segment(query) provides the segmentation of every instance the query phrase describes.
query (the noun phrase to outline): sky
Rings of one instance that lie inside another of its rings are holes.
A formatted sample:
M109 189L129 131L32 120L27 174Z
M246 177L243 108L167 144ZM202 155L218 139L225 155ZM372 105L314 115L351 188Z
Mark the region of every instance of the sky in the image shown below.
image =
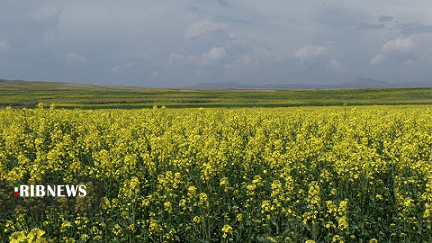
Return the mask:
M392 83L417 82L432 82L432 2L421 0L408 1L396 0L331 1L251 0L175 0L124 0L24 1L3 1L0 11L0 78L56 82L157 87L182 87L211 82L235 82L254 85L267 84L338 84L348 82L358 77L369 78Z

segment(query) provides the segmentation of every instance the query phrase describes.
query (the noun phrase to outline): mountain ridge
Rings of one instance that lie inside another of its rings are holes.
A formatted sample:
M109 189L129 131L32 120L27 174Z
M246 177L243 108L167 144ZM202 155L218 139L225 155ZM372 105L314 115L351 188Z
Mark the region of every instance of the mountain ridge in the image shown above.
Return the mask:
M221 83L223 82L201 83L196 85L184 87L185 88L196 88L229 89L341 89L376 88L391 88L414 87L431 87L432 83L420 82L396 83L390 83L385 81L381 81L373 79L359 77L355 79L346 83L340 84L299 84L301 83L293 84L285 84L281 83L277 84L253 85L249 84L244 84L235 82Z
M397 88L420 87L432 87L432 82L429 83L423 82L393 83L365 78L360 77L342 84L303 84L299 83L291 84L282 83L274 84L254 85L235 82L222 82L200 83L195 85L183 87L152 87L130 86L98 85L84 84L70 83L54 82L34 81L14 80L0 79L0 89L58 89L107 90L149 90L188 89L215 89L252 90L265 89L269 90L280 89L331 89L355 89L378 88Z

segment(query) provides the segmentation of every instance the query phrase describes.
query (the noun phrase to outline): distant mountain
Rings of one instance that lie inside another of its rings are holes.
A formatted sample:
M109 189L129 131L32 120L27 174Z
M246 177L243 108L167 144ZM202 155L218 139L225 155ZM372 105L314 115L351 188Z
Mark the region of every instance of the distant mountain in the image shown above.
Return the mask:
M223 82L206 83L202 83L192 86L184 87L182 88L203 89L346 89L369 88L387 88L410 87L432 87L432 83L420 82L396 83L392 83L359 77L349 82L342 84L285 84L281 83L277 84L255 85L233 82L221 83ZM177 88L147 87L121 86L96 85L69 83L54 82L32 81L12 80L0 79L0 89L76 89L89 90L87 89L96 90L156 90L179 89Z
M315 89L320 88L322 89L327 88L331 88L324 85L319 85L297 84L275 84L259 85L241 84L243 83L231 82L225 83L219 82L215 82L213 83L201 83L196 85L184 87L185 88L211 89Z
M413 87L432 87L432 82L430 83L422 82L418 82L396 83L391 83L383 81L380 81L372 79L368 79L359 77L350 82L340 85L341 87L339 88L392 88Z
M260 86L260 88L277 89L333 89L338 88L334 85L329 85L311 84L270 84L266 85Z
M235 82L221 83L223 82L215 82L213 83L201 83L196 85L185 87L186 88L194 88L213 89L242 89L259 88L259 87L254 85L242 84Z
M352 81L341 85L341 88L386 88L391 87L391 84L387 82L383 81L380 81L372 79L368 79L359 77L353 80Z
M432 87L432 83L419 82L397 83L389 83L384 81L380 81L372 79L363 78L359 77L349 82L341 84L330 84L326 85L318 84L275 84L257 85L243 84L235 82L224 83L220 82L210 83L201 83L193 86L185 87L186 88L223 89L348 89L371 88L386 88L409 87Z

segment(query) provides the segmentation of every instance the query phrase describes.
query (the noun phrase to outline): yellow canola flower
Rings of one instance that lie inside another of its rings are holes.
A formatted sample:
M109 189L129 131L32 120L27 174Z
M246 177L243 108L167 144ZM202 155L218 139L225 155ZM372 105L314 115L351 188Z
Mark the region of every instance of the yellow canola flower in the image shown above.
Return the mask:
M201 222L201 217L197 216L196 215L193 219L193 223L194 221L197 225L198 224Z
M165 202L164 205L164 210L170 213L172 212L172 203L170 202Z
M26 242L33 243L47 243L47 241L45 237L42 236L46 233L42 230L38 228L34 228L27 234L23 231L14 232L9 238L10 242L13 243L22 243Z
M228 179L229 178L225 177L220 179L220 184L219 182L220 186L227 186L228 184Z
M223 234L223 238L226 238L228 235L229 234L233 235L232 234L232 227L229 225L224 225L222 229Z
M196 187L194 186L190 186L188 189L188 196L191 197L196 197Z
M120 218L126 222L104 220L105 226L94 224L93 219L80 219L73 214L64 221L55 218L44 218L39 222L40 227L57 227L57 241L73 241L67 234L92 230L93 234L101 234L105 227L108 236L135 240L131 232L146 231L153 240L174 241L174 230L190 233L191 241L196 240L192 235L207 236L207 222L211 222L211 227L221 228L226 237L246 222L260 226L252 228L253 234L265 232L264 240L293 241L290 237L272 237L273 228L303 226L298 234L311 236L309 229L339 234L335 242L355 240L348 230L351 217L349 209L356 208L358 201L354 198L373 195L383 209L393 196L387 179L392 179L397 215L406 227L406 233L393 233L402 237L421 230L421 234L428 235L431 227L432 173L430 146L432 142L431 109L426 107L360 107L353 109L347 107L251 109L240 111L236 109L180 109L102 110L61 110L54 107L47 109L41 107L27 110L13 109L0 110L0 179L8 180L35 179L103 179L111 187L108 195L114 195L106 202L106 218ZM39 224L23 216L9 222L5 220L1 241L35 241L44 236L39 233L15 230ZM76 235L83 241L97 241L95 236ZM340 198L348 193L353 201ZM227 210L223 217L214 214ZM137 214L144 218L135 223Z
M25 233L26 232L20 231L16 232L12 233L12 234L9 238L10 242L13 243L18 243L25 242L27 241L27 237Z

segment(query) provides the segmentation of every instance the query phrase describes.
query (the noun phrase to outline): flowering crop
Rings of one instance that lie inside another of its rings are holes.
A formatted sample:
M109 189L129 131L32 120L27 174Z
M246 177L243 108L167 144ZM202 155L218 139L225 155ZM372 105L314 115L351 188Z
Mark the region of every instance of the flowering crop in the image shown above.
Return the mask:
M25 242L280 242L432 242L432 112L430 108L417 106L401 108L392 107L342 108L338 107L293 109L179 109L105 110L93 111L54 109L40 106L36 109L0 110L0 180L104 180L105 186L104 211L99 213L45 214L2 213L0 219L0 241Z

